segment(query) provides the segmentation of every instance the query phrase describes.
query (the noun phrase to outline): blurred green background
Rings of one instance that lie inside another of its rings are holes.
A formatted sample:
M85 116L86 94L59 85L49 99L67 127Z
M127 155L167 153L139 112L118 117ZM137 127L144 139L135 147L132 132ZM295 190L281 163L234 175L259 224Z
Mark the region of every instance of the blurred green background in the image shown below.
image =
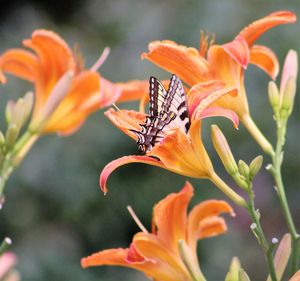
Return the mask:
M9 236L15 241L11 249L16 252L19 260L18 267L24 280L34 281L75 280L79 281L146 280L143 274L129 269L107 267L84 269L80 268L80 258L101 249L127 246L138 229L125 208L130 205L149 229L152 206L170 192L179 191L187 178L150 166L134 164L122 167L113 174L108 182L110 190L105 198L98 186L99 173L108 162L123 155L137 154L136 144L112 125L100 111L92 115L78 132L66 138L49 135L41 138L9 181L6 191L7 201L0 213L0 237ZM236 1L232 0L222 1L213 0L207 1L153 1L125 0L121 1L73 0L58 1L20 0L16 1L2 1L0 15L0 52L12 47L20 47L22 39L30 37L32 30L39 28L52 29L61 35L71 46L78 43L89 67L107 45L111 48L111 53L101 70L101 74L113 81L124 81L132 79L147 79L151 74L163 80L171 75L140 59L141 52L146 51L149 42L156 39L169 39L185 45L198 47L200 29L216 33L217 43L224 43L231 40L247 24L276 10L285 9L291 10L300 15L300 1ZM229 230L226 235L199 242L199 253L202 270L209 280L223 280L232 257L237 255L252 280L265 280L266 274L263 256L249 228L250 220L245 212L234 206L238 215L235 219L227 218ZM294 113L290 121L283 170L290 204L299 230L300 226L300 181L299 128L300 114L298 97L296 101ZM274 127L271 110L268 105L266 89L269 78L257 68L250 66L246 73L246 83L252 115L266 135L274 142ZM287 230L279 208L271 177L263 170L256 179L257 205L262 214L262 223L269 238L282 236ZM211 145L209 126L213 123L219 124L227 135L237 159L243 159L248 162L262 152L241 125L239 131L235 131L227 120L213 119L204 122L203 137L218 172L230 183ZM300 50L300 24L275 27L262 37L259 42L271 47L277 54L281 64L289 49ZM2 113L7 100L22 95L31 88L29 84L10 77L8 85L0 87L0 105ZM193 203L209 198L225 198L207 180L190 180L196 189ZM138 108L136 103L119 107ZM265 157L264 165L270 160Z

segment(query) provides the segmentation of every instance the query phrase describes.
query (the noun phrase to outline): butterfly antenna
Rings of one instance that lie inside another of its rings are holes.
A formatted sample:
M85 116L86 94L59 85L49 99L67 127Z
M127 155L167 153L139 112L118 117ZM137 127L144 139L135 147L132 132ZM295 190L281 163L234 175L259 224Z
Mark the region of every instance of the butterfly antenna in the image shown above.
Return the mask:
M112 103L112 105L117 111L121 111L119 107L114 103Z
M135 222L137 225L142 231L142 232L146 233L150 233L148 231L141 222L133 210L131 206L129 206L128 204L127 209Z

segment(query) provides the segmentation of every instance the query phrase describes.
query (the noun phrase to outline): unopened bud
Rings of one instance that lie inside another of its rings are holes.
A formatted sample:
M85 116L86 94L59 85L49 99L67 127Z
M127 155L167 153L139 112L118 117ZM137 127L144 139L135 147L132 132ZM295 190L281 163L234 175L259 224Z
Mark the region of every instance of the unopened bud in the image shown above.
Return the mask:
M239 271L239 279L237 280L242 281L250 281L250 279L246 272L241 268Z
M287 81L285 86L283 95L282 102L280 110L280 113L283 118L287 117L292 113L294 102L296 91L296 78L294 77L290 77Z
M222 132L217 125L212 125L211 128L211 134L214 147L218 154L226 170L230 175L234 175L238 173L238 169L237 165L230 148L226 139Z
M250 167L250 177L253 178L256 176L256 175L260 170L262 166L263 162L263 156L260 155L255 158L254 158L250 164L249 169Z
M5 115L7 124L10 124L12 118L13 112L13 110L15 106L15 102L11 100L7 102L6 106Z
M12 147L15 143L19 135L19 129L15 124L11 124L8 128L6 132L5 139L6 146L9 148Z
M27 120L31 112L32 107L33 103L33 95L32 93L28 93L23 97L18 99L16 102L12 101L8 101L7 105L6 106L6 120L9 126L15 125L13 126L15 126L20 130Z
M250 171L249 167L243 160L239 160L238 163L238 167L239 173L245 177L247 180L249 176L249 171Z
M28 92L24 97L24 120L25 118L24 123L27 120L32 110L34 99L33 93L32 92Z
M240 262L238 258L237 257L233 257L233 258L230 265L229 270L226 276L225 281L239 281L239 272L241 268Z
M275 266L275 270L278 280L282 280L282 277L286 269L292 250L291 235L289 234L285 234L281 240L276 250L275 257L274 256ZM267 281L271 281L272 280L270 276L269 275ZM294 281L299 280L300 279L295 279L291 278L293 279L288 279ZM272 240L272 244L274 242L273 241L274 237Z
M277 86L274 81L270 81L268 87L268 91L269 101L275 113L277 111L279 104L279 91Z
M5 142L5 138L2 132L0 130L0 148Z

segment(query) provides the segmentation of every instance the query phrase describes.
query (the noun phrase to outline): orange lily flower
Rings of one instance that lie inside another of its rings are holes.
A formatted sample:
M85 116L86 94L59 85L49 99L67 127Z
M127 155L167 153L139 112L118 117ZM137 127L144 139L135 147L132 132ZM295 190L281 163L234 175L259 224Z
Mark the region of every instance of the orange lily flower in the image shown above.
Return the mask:
M143 59L147 59L171 73L174 73L191 87L198 83L214 79L221 80L225 82L227 86L235 86L240 93L235 97L227 95L215 102L218 105L230 109L237 113L239 118L266 152L271 153L273 149L270 143L265 139L257 128L250 116L249 109L244 83L244 71L247 67L249 63L253 63L269 74L272 79L275 79L279 71L279 65L276 56L270 48L260 45L254 45L254 43L264 32L273 27L281 24L294 23L296 20L296 15L288 11L280 11L271 14L250 24L239 33L233 41L222 45L212 45L208 41L208 36L201 35L199 50L179 45L171 41L154 41L149 44L149 52L141 54Z
M219 216L222 213L228 213L234 216L232 208L225 201L217 200L208 200L198 204L187 214L187 207L193 195L193 186L187 182L180 192L170 194L156 205L153 210L152 234L145 230L134 235L132 242L129 248L125 249L121 248L104 250L82 259L81 263L84 268L93 266L112 265L117 265L132 268L144 272L147 277L157 280L174 281L205 280L201 272L198 261L196 248L197 246L197 240L223 234L227 229L224 219Z
M146 155L133 155L122 157L111 162L104 168L100 176L100 187L105 193L108 191L106 183L109 176L114 170L123 165L134 162L144 163L160 167L182 175L197 178L207 178L211 180L228 196L239 205L245 206L245 201L224 183L218 177L214 171L213 166L202 141L201 136L201 119L213 116L223 116L229 118L237 128L238 122L238 118L236 114L230 110L210 105L215 101L225 95L231 94L233 95L237 92L233 87L225 88L223 81L211 81L204 83L198 84L191 88L188 94L188 106L191 126L188 133L183 132L180 128L176 128L162 132L163 136L161 142L156 144L152 149L146 152ZM143 113L134 111L110 109L104 113L116 126L133 139L137 141L137 136L131 130L140 130L140 126L144 121L147 116Z
M89 114L105 106L110 105L115 102L120 98L124 101L135 99L138 91L143 90L136 81L132 81L127 84L114 84L99 75L96 71L104 61L108 53L105 51L98 61L89 69L84 69L81 56L72 51L64 40L52 31L42 30L35 30L31 38L23 41L23 45L32 50L16 49L12 49L7 51L0 56L0 81L5 84L6 80L4 72L14 75L22 79L32 82L35 87L35 102L30 129L39 133L57 133L65 135L70 134L77 130Z

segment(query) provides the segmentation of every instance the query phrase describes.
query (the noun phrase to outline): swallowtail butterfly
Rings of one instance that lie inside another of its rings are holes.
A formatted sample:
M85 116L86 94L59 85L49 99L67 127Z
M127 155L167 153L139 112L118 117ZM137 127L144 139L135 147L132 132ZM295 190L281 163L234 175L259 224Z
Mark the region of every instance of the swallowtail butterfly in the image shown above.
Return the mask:
M176 75L172 75L168 90L166 90L160 81L154 77L151 76L149 80L149 88L150 104L149 113L146 117L145 124L140 124L141 128L141 131L132 130L138 137L137 143L139 151L143 154L152 149L156 143L158 143L163 139L165 131L175 128L179 128L186 133L188 132L190 125L190 121L184 89L181 80Z

